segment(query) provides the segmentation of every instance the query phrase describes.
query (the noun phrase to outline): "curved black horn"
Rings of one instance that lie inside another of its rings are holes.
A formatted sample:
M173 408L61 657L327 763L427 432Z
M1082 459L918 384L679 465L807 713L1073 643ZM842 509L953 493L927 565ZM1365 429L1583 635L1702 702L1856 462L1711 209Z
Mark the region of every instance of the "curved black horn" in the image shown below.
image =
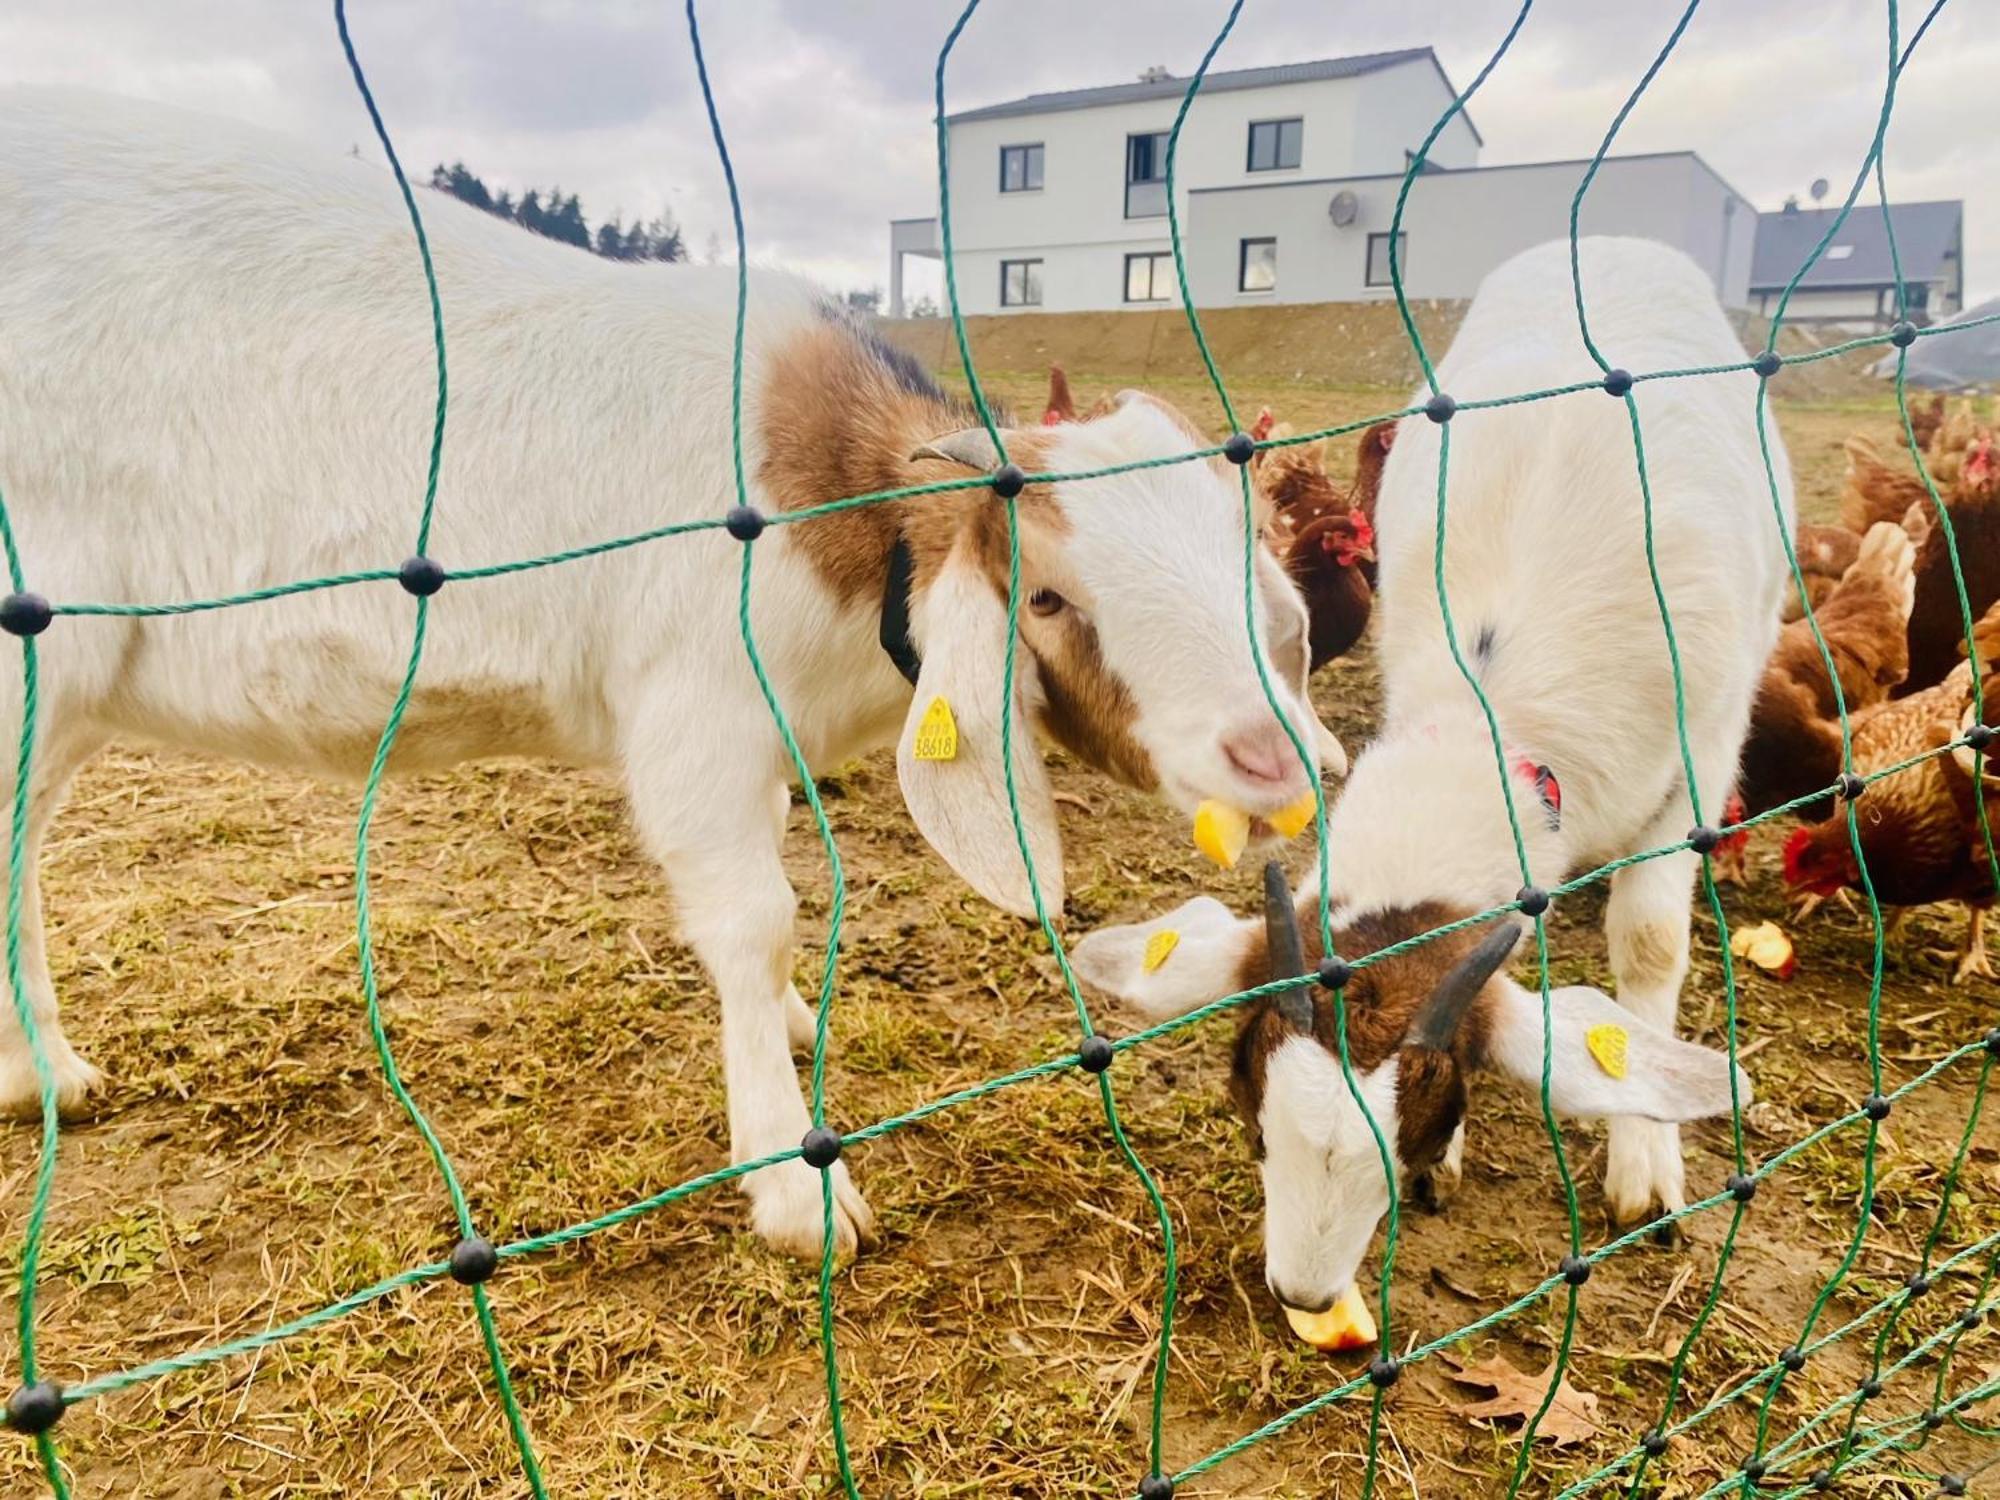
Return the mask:
M1476 995L1505 962L1520 938L1521 928L1512 922L1503 922L1441 979L1414 1017L1407 1039L1408 1043L1440 1051L1448 1051Z
M1271 980L1291 979L1307 972L1295 906L1282 870L1276 861L1268 861L1264 867L1263 875L1269 968ZM1313 1030L1313 1005L1307 988L1298 988L1281 993L1277 998L1278 1009L1286 1021L1297 1030L1309 1033Z

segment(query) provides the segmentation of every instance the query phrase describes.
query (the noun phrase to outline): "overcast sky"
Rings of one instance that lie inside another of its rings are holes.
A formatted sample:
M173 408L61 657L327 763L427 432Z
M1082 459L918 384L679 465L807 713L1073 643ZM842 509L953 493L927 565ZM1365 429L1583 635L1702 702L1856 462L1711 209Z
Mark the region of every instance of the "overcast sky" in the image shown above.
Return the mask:
M671 210L696 250L728 227L726 199L699 101L681 6L671 0L348 0L351 30L399 150L412 170L460 158L498 186L557 185L580 194L590 219ZM705 0L704 42L743 191L753 258L803 267L841 288L886 282L887 219L935 211L931 91L936 54L959 0ZM1879 107L1886 41L1885 0L1710 0L1619 138L1620 151L1694 149L1762 209L1826 176L1837 202L1863 158ZM74 84L160 99L242 118L322 142L331 150L375 149L337 45L329 0L10 0L0 11L0 81ZM1587 155L1669 31L1678 8L1664 0L1539 0L1516 46L1471 106L1490 164ZM1903 77L1887 155L1891 197L1965 199L1968 299L2000 292L2000 195L1981 189L2000 180L2000 27L1991 7L1951 0ZM1190 74L1227 8L1210 0L987 0L952 56L948 105L967 108L1037 90L1126 81L1151 64ZM1218 69L1430 44L1458 85L1469 82L1514 13L1513 0L1249 0ZM1906 36L1924 8L1906 4Z

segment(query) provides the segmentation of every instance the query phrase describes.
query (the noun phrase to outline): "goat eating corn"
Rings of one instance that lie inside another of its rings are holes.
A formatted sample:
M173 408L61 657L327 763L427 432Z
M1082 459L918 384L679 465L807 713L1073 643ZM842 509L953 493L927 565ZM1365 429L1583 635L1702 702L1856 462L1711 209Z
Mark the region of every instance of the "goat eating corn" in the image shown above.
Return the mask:
M1377 504L1378 610L1386 718L1380 738L1361 752L1328 820L1335 948L1352 960L1500 905L1546 899L1523 887L1500 776L1509 778L1532 877L1546 887L1602 862L1687 839L1691 822L1667 649L1647 567L1642 501L1625 403L1590 391L1525 407L1467 409L1464 402L1566 384L1589 365L1572 308L1568 244L1527 250L1486 277L1436 378L1453 398L1444 574L1458 641L1497 718L1505 751L1496 758L1486 719L1448 646L1435 577L1441 425L1407 418L1387 461ZM1754 692L1776 634L1791 502L1784 453L1771 435L1783 520L1774 521L1753 418L1757 378L1745 373L1640 386L1660 581L1672 611L1685 678L1687 734L1705 816L1714 819L1734 778ZM1732 1074L1725 1056L1671 1035L1688 958L1691 851L1626 865L1611 876L1605 927L1618 1001L1582 985L1552 991L1551 1101L1560 1113L1610 1118L1605 1186L1615 1218L1629 1222L1685 1203L1677 1123L1730 1110ZM1311 1311L1343 1298L1389 1199L1376 1149L1336 1058L1335 1001L1320 987L1245 1007L1233 1084L1264 1168L1267 1281L1286 1306ZM1543 1073L1543 1002L1503 972L1520 924L1510 915L1489 936L1467 927L1353 971L1344 990L1354 1074L1403 1174L1458 1173L1467 1072L1484 1063L1535 1089ZM1650 241L1590 238L1579 251L1593 334L1609 355L1642 370L1739 362L1743 355L1705 276L1685 255ZM1072 953L1077 974L1159 1017L1269 979L1266 929L1202 898L1150 923L1091 933ZM1316 885L1297 897L1308 963L1321 961ZM1180 934L1164 963L1145 962L1149 941L1165 927Z
M718 528L586 560L476 581L450 579L452 564L545 554L729 510L734 269L618 266L513 228L441 196L423 203L448 335L451 401L431 552L447 571L391 769L421 772L488 755L528 755L614 770L720 997L732 1149L739 1161L798 1146L809 1124L788 1050L812 1036L814 1016L791 985L795 899L780 862L792 766L737 632L741 543ZM195 114L105 97L22 90L0 97L0 310L9 348L0 375L1 477L34 589L60 601L182 600L394 563L414 533L430 436L434 367L424 288L403 205L388 173ZM1260 687L1246 630L1240 478L1218 458L1027 486L1018 499L1021 565L1014 780L1046 907L1062 910L1062 843L1035 727L1090 764L1187 812L1216 797L1260 816L1294 804L1314 781ZM770 526L755 542L750 619L772 687L813 767L897 743L899 781L916 826L970 886L1013 913L1035 905L1016 845L1000 742L1009 550L1003 505L983 486ZM35 850L72 774L110 739L123 736L332 776L365 773L410 651L411 602L382 583L301 593L250 607L154 618L60 616L40 641L41 711L33 764L22 968L64 1105L74 1105L96 1080L59 1028L34 887ZM844 319L805 283L760 271L750 275L742 438L751 509L735 530L843 496L982 474L998 464L992 440L911 361ZM1007 457L1027 473L1089 470L1186 453L1206 440L1164 402L1129 391L1093 420L1007 430ZM1339 759L1305 702L1305 614L1297 592L1259 547L1255 596L1280 710L1306 745ZM746 1177L756 1228L778 1246L816 1254L822 1217L818 1172L795 1158ZM38 1084L12 1011L0 1028L0 1104L31 1107ZM835 1163L837 1248L851 1250L872 1228L869 1207ZM941 701L954 732L915 743ZM20 713L19 674L3 674L5 715Z

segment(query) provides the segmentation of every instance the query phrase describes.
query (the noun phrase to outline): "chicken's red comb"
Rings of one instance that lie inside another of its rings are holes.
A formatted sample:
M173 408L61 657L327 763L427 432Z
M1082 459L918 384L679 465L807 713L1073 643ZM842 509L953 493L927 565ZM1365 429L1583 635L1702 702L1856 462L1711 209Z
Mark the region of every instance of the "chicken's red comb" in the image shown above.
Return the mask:
M1349 519L1354 531L1354 545L1360 548L1372 548L1375 543L1375 533L1371 522L1366 512L1358 508L1349 511Z
M1249 431L1249 435L1256 441L1263 441L1268 435L1274 423L1274 417L1270 408L1264 406L1259 412Z

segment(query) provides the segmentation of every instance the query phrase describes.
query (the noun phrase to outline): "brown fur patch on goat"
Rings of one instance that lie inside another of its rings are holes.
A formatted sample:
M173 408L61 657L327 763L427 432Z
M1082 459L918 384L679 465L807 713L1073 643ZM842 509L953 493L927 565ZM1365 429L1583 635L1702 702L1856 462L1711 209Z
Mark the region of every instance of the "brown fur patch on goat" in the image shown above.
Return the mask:
M1399 1055L1399 1158L1414 1171L1440 1155L1463 1113L1463 1077L1485 1059L1491 1021L1484 995L1471 1006L1448 1052L1403 1046L1418 1011L1445 976L1485 935L1486 928L1468 928L1448 934L1355 972L1345 989L1348 1055L1357 1078ZM1269 1059L1294 1032L1273 997L1250 1005L1239 1030L1231 1078L1231 1094L1261 1152L1258 1134ZM1359 915L1335 929L1336 950L1354 957L1373 953L1469 915L1438 902ZM1315 985L1305 992L1314 1004L1314 1039L1332 1055L1340 1054L1333 997ZM1256 932L1235 979L1244 990L1271 981L1265 935ZM1297 916L1308 965L1315 968L1322 954L1315 898L1299 904Z

